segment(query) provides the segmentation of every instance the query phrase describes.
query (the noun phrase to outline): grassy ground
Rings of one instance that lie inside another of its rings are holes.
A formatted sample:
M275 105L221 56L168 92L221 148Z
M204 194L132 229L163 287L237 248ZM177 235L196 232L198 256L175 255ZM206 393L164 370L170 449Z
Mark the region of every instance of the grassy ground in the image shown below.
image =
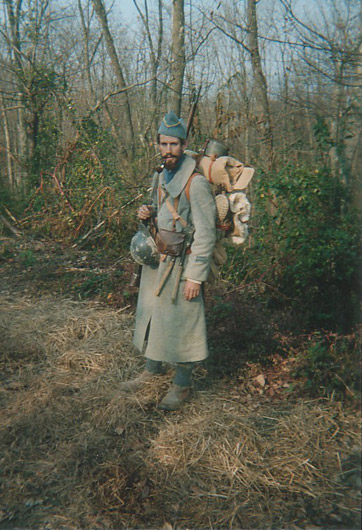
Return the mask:
M171 382L172 367L156 384L133 396L124 397L117 390L118 384L139 371L143 361L131 346L136 292L127 286L131 268L127 258L115 255L106 257L82 250L63 249L51 241L2 240L0 270L0 333L1 337L0 418L0 528L94 529L127 528L202 529L303 529L321 528L360 529L360 415L357 400L342 401L333 396L310 398L294 380L297 355L271 355L268 364L248 361L233 365L233 370L222 370L220 361L196 369L193 398L177 413L161 413L156 406ZM219 342L224 340L221 331L212 329L211 337Z

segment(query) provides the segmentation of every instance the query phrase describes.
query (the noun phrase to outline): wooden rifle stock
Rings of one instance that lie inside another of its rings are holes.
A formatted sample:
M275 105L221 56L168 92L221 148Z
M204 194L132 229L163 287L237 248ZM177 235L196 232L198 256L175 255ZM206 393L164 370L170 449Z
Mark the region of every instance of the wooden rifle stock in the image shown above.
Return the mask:
M193 121L197 106L201 91L201 86L200 86L194 98L194 100L191 106L187 122L186 129L186 137L188 137Z

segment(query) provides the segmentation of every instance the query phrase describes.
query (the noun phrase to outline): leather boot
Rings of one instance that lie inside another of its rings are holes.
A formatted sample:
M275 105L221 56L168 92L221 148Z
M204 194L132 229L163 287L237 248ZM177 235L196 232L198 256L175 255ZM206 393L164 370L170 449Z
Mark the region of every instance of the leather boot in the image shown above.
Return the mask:
M185 387L173 384L169 391L160 403L159 402L158 408L162 410L176 410L180 407L182 403L188 399L191 393L191 387Z
M147 370L143 370L137 377L129 381L123 382L119 385L119 389L121 392L132 393L137 391L143 388L154 379L158 375L152 373Z

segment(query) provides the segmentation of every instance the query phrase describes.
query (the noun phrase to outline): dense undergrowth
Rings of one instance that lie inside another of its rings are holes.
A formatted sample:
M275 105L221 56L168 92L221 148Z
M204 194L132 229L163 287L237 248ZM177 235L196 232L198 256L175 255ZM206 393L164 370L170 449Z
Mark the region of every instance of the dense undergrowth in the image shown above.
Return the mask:
M328 329L348 331L358 321L359 307L359 228L358 213L350 207L351 201L347 188L325 168L308 169L300 167L287 167L278 174L261 176L255 181L252 191L253 213L251 225L251 236L246 247L230 250L230 258L223 273L224 279L230 281L231 289L244 284L257 286L264 293L263 300L276 310L284 309L293 313L305 329Z
M300 313L299 319L307 329L323 328L346 332L358 321L359 307L359 225L358 212L353 210L347 187L324 167L315 168L287 167L275 174L261 174L256 176L248 195L252 203L252 218L250 224L250 236L245 246L229 249L229 259L222 272L222 280L228 283L230 291L252 285L263 291L263 301L272 307ZM67 158L62 183L55 173L41 179L40 186L31 193L26 204L2 204L3 215L10 221L16 220L17 227L37 236L45 236L62 242L66 245L106 253L124 255L128 253L130 240L137 227L135 211L140 204L147 199L147 189L151 180L140 174L141 161L133 167L128 167L123 175L106 172L98 158L83 150L74 148L69 158L76 157L72 164ZM15 217L11 220L11 209Z

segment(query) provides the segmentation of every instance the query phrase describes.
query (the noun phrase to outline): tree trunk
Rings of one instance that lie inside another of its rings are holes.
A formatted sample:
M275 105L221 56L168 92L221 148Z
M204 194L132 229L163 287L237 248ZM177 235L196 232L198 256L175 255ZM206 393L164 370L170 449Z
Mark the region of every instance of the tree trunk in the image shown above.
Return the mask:
M20 30L19 32L22 4L22 0L5 0L9 24L9 32L7 39L9 46L9 52L11 59L13 73L15 74L15 84L16 88L15 95L15 101L17 105L21 104L17 110L17 114L16 139L13 146L13 152L18 163L13 168L13 190L18 192L22 191L26 188L28 177L29 176L25 168L27 167L29 158L28 147L28 138L25 114L26 102L26 98L22 81L23 75L23 69Z
M92 101L93 106L96 102L96 97L94 91L91 74L91 66L89 48L89 26L86 22L81 2L81 0L78 0L78 8L80 16L82 30L83 36L83 49L84 69L82 73L86 78Z
M184 0L173 0L172 19L172 30L171 79L170 86L171 90L170 107L179 117L181 113L182 94L185 66L185 45Z
M152 110L151 114L154 115L158 106L157 95L157 76L161 59L163 38L163 0L158 0L157 4L158 10L158 19L159 23L158 30L157 43L156 48L153 42L148 11L148 4L147 0L144 1L144 11L141 10L136 0L132 0L142 21L148 43L150 56L152 77L150 93L151 94Z
M10 40L11 50L14 55L15 61L20 71L22 69L21 48L21 42L19 33L20 17L21 12L22 0L16 0L16 6L13 0L5 0L7 11L9 23L11 39Z
M260 151L262 159L270 170L273 166L273 135L272 130L268 96L267 91L267 83L263 71L260 57L258 39L258 30L256 8L256 0L248 0L247 7L248 45L251 56L251 60L255 86L256 116L256 122L260 135Z
M122 69L117 54L113 39L110 32L104 5L102 0L91 0L99 21L101 25L107 48L115 74L117 78L119 87L121 89L126 87L126 85ZM129 98L127 92L121 95L124 102L126 118L130 134L131 147L131 151L134 152L134 131Z
M89 36L90 32L89 27L89 23L87 24L81 3L81 0L78 0L78 9L80 14L81 24L83 36L83 54L85 67L84 68L84 73L90 94L92 105L93 106L97 103L97 99L93 84L92 78L91 71L92 62L90 57L91 55L89 47ZM107 116L109 121L112 127L111 130L114 137L118 141L124 155L127 153L124 143L121 136L119 126L118 128L109 109L109 106L105 102L104 107ZM96 46L100 43L98 42Z
M359 81L362 76L362 66L360 61L356 61L353 78L354 85L350 90L349 98L350 102L346 119L347 122L344 133L344 145L346 164L346 172L348 176L348 182L351 193L353 206L359 209L361 205L362 191L360 176L360 172L362 157L361 139L362 139L360 116L360 90ZM360 43L356 55L362 57L362 43Z
M12 193L16 192L15 191L14 179L12 163L11 156L11 144L9 128L9 124L6 107L5 105L5 101L1 92L0 93L0 99L1 105L3 109L3 122L5 141L6 152L6 156L7 174L9 187Z

